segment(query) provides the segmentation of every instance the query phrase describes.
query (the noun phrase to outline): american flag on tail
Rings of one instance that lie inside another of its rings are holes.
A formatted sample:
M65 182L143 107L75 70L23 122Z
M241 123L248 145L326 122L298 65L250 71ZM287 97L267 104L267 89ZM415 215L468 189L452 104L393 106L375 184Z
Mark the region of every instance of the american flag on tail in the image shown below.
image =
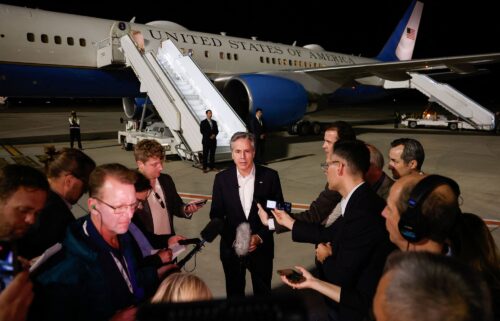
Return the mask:
M406 29L406 36L408 39L415 40L416 38L416 29L415 29L408 27Z

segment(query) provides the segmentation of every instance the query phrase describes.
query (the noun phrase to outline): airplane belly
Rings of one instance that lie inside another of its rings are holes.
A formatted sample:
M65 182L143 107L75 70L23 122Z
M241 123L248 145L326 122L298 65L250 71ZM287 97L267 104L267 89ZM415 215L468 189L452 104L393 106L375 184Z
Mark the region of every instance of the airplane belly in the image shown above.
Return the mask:
M88 68L73 68L46 66L39 66L8 64L2 63L0 66L0 96L45 97L135 97L140 95L138 80L130 69L114 70L108 70Z

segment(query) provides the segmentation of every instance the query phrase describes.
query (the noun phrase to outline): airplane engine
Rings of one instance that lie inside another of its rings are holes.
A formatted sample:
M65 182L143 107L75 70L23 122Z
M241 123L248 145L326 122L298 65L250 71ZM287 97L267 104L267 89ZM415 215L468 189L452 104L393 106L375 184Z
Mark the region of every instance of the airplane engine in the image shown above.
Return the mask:
M126 115L127 119L131 119L140 120L144 107L146 107L145 120L147 120L154 116L154 107L149 99L145 106L146 98L138 97L137 98L123 97L122 99L122 103L125 115Z
M264 117L267 129L275 129L290 125L300 120L306 111L308 100L307 93L303 86L297 82L284 78L271 75L251 74L246 74L235 77L229 80L225 85L222 91L223 95L244 122L248 122L249 116L254 114L256 108L261 108L264 112Z

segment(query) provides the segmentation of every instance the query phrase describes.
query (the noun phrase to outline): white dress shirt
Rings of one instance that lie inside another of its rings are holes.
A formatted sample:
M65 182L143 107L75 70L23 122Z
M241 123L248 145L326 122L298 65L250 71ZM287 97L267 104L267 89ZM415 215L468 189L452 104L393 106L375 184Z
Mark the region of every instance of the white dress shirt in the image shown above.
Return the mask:
M254 192L255 178L255 165L254 165L249 175L245 176L241 175L241 174L237 168L237 175L239 191L240 201L246 217L248 219L250 212L252 204Z

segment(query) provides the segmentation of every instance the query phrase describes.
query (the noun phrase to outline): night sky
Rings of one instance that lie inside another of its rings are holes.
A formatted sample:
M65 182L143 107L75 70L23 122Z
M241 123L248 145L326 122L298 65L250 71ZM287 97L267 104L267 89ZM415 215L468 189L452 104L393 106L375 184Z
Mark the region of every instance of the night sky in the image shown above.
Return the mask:
M292 44L295 40L298 46L314 43L319 44L329 51L373 57L377 55L410 4L410 0L357 1L353 0L305 1L299 6L290 4L290 1L262 0L245 1L241 0L207 0L203 1L147 0L136 1L134 5L123 5L123 1L102 1L98 3L86 1L18 1L0 0L2 3L117 20L129 21L135 15L137 24L157 20L166 20L178 23L191 30L215 33L226 32L229 36L246 37L257 36L259 40L265 40L287 44ZM500 25L498 21L498 11L494 6L495 1L479 0L465 2L454 0L424 1L423 13L413 58L422 58L500 52ZM496 104L500 110L500 100L497 96L500 73L500 65L487 66L493 73L451 81L451 84L472 97L480 95L486 97L479 100L486 104ZM102 8L103 2L107 8Z
M154 20L167 20L176 22L192 30L216 33L224 31L229 35L244 37L258 36L258 39L291 44L295 41L301 46L311 43L321 44L326 50L372 57L378 53L408 6L410 0L375 1L333 0L327 1L304 1L302 6L291 5L289 1L265 1L261 0L245 1L207 0L203 1L139 0L133 5L122 5L123 1L101 1L100 4L86 1L19 1L0 0L2 3L91 16L109 19L129 21L134 15L138 24ZM447 0L437 1L424 1L424 10L413 58L480 53L500 51L500 26L497 22L497 10L493 8L494 1L480 0L463 2ZM107 9L101 8L104 2Z

